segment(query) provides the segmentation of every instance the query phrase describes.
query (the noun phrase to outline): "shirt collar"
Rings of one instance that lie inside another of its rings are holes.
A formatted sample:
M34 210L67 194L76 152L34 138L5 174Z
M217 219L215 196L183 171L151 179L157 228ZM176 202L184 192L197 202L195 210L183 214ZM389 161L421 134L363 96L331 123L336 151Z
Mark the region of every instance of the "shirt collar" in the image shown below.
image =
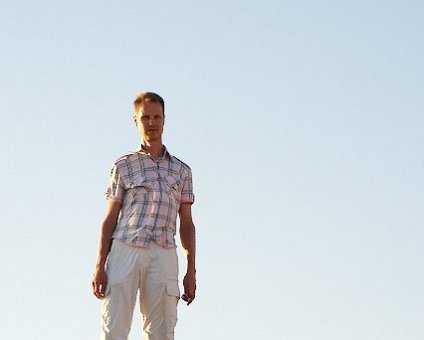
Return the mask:
M170 160L172 160L172 156L168 151L165 145L163 145L163 153L159 158L158 156L158 161L159 159L168 158ZM138 149L137 152L150 156L150 155L146 150L144 145L142 144L141 144Z

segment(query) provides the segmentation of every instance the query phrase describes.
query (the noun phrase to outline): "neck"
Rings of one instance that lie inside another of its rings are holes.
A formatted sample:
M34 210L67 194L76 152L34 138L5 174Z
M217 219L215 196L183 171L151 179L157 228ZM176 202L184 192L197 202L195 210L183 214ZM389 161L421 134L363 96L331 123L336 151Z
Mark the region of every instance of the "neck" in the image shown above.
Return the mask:
M150 154L150 156L156 159L162 155L163 153L163 145L161 141L155 142L149 142L144 140L143 142L143 146L144 146L146 152Z

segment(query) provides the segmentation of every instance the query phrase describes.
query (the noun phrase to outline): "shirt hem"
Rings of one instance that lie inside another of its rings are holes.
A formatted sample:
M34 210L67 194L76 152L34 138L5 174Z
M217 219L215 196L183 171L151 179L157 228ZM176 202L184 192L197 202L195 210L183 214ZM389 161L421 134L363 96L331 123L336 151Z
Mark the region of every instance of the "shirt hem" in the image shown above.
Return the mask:
M144 241L141 245L141 243L133 242L130 240L125 240L117 238L113 238L113 240L116 240L124 243L130 246L138 248L148 248L148 246L150 242L154 242L158 245L164 249L174 249L178 247L175 245L164 246L164 245L159 242L154 240L150 240L146 245Z

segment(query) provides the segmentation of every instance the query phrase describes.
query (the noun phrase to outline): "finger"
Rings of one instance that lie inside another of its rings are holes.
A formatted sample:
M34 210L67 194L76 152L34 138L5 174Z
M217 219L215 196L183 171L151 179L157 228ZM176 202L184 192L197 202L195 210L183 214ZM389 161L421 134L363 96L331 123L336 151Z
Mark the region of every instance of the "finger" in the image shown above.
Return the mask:
M94 282L93 281L92 287L94 296L99 299L100 298L99 293L98 285Z
M93 292L97 299L103 299L104 297L104 292L102 292L103 288L104 285L100 283L94 282L93 287Z
M191 298L190 298L188 293L186 294L184 294L181 296L182 300L186 302L188 306L191 302Z
M187 303L187 305L190 305L193 301L195 298L195 291L193 290L191 291L189 291L185 294L184 294L186 298L185 300Z
M187 300L187 306L191 304L195 298L195 296L189 296Z
M107 280L104 281L104 283L103 281L100 289L100 293L102 297L105 297L107 285Z
M95 285L93 287L93 292L96 298L101 299L100 290L100 288L98 284L96 282Z

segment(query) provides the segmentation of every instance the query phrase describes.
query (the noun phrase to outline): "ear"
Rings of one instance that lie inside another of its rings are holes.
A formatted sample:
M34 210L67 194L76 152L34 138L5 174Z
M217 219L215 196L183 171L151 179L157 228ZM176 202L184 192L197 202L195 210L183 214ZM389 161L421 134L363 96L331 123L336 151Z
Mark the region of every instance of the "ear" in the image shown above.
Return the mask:
M134 114L133 116L133 120L135 125L138 126L137 119L137 115Z

